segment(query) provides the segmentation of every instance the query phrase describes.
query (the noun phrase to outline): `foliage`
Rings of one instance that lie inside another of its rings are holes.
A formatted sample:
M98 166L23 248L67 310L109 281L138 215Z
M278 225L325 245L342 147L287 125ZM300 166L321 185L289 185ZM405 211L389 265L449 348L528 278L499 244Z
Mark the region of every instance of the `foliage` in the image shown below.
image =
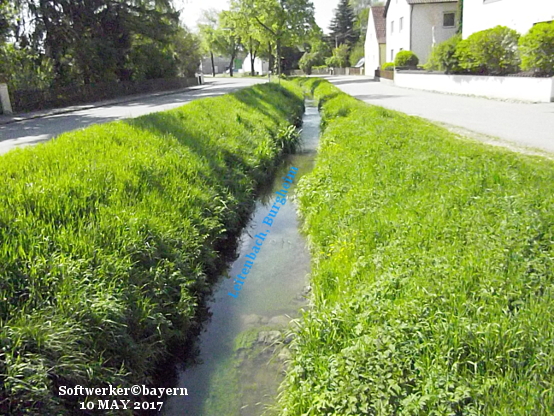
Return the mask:
M462 39L460 34L457 34L449 39L436 45L432 50L429 60L425 65L425 69L432 70L444 71L449 74L459 72L461 71L458 60L456 57L456 50L457 46Z
M519 40L519 47L522 61L521 64L523 70L533 70L539 74L543 75L554 76L554 22L539 23L533 26L526 35L522 36Z
M405 50L399 51L396 55L394 65L395 63L395 67L409 67L413 68L417 67L419 62L419 58L412 51Z
M351 67L354 67L359 61L359 60L365 56L365 48L363 43L358 42L352 49L349 55L349 62Z
M387 62L383 64L381 68L383 70L394 70L395 64L394 62Z
M344 68L348 66L349 48L347 44L343 44L338 47L333 49L333 55L330 57L325 59L325 62L328 67L335 67Z
M305 52L301 58L299 62L299 67L305 74L310 75L312 70L312 67L320 65L324 60L320 54L316 52Z
M264 33L262 41L262 34L259 39L262 44L274 44L275 48L278 73L280 76L282 67L280 60L282 47L291 46L297 44L302 44L309 36L313 27L316 27L314 16L314 6L309 0L290 0L286 1L278 0L236 0L232 2L231 9L236 12L247 17L250 20Z
M474 74L503 75L510 73L517 72L520 61L517 48L519 35L515 30L502 26L496 26L496 27L474 33L457 44L456 51L454 58L458 60L460 68L466 72Z
M52 61L46 57L33 52L27 48L21 49L12 44L4 44L0 46L0 74L4 75L4 80L12 90L23 89L44 89L50 87L54 79L54 75Z
M58 385L100 387L109 385L125 387L151 383L154 367L167 357L168 345L185 345L183 340L194 325L197 308L227 258L233 257L236 239L252 208L254 190L270 175L280 154L297 140L287 126L296 122L303 112L303 92L271 83L249 88L221 97L198 100L180 108L66 133L43 145L12 151L0 157L0 179L3 184L0 194L0 299L0 386L0 400L4 414L46 415L75 414L76 398L58 397Z
M293 355L279 401L282 416L301 415L550 415L554 404L553 378L554 362L554 168L554 162L464 140L444 129L422 119L367 104L352 98L322 79L310 79L303 85L315 94L322 111L324 130L314 171L299 182L296 194L313 258L311 279L313 307L304 314L291 347Z
M31 55L45 55L52 62L55 86L76 85L119 80L123 81L163 76L170 77L181 72L190 72L191 62L184 65L180 57L185 56L189 59L198 59L194 50L182 50L185 46L193 48L197 46L192 40L191 35L179 27L179 15L173 7L171 0L159 0L152 2L133 0L115 0L74 1L58 0L47 1L31 0L15 1L10 16L10 41L16 49L28 50ZM155 67L156 60L160 62L160 68ZM28 84L37 84L35 80L29 80ZM35 74L39 79L41 74Z

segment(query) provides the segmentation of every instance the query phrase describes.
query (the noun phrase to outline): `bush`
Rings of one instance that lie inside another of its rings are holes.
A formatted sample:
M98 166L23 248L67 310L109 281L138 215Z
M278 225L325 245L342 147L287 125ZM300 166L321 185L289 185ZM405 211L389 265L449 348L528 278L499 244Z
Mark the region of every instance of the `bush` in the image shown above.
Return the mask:
M323 60L320 54L316 52L305 52L303 56L299 59L299 67L305 74L310 75L313 67L317 65L322 63Z
M456 48L455 59L458 59L460 68L465 72L475 74L505 75L505 74L517 72L520 60L517 47L519 35L515 30L502 26L496 26L496 27L478 32L471 35L466 39L459 42Z
M383 64L381 68L383 70L394 70L395 64L392 62L387 62Z
M547 23L541 23L537 24L530 29L528 33L520 38L519 43L521 58L521 65L523 70L534 70L537 74L550 76L554 75L554 21Z
M460 72L459 62L456 56L456 48L461 40L461 35L457 34L451 38L437 45L433 48L428 62L424 65L424 69L431 70L445 71L447 73L453 73Z
M332 50L334 55L325 59L325 64L329 67L335 67L344 68L348 66L348 60L349 50L348 45L343 44Z
M219 97L202 99L176 109L66 133L46 144L10 152L0 158L0 290L0 414L39 415L83 414L73 410L77 402L58 397L57 385L98 387L109 384L125 386L150 383L155 366L167 356L169 345L180 345L195 323L198 306L227 258L234 256L235 240L250 213L255 189L268 177L281 153L299 140L290 124L298 121L304 109L301 89L286 89L271 82Z
M419 58L411 51L402 51L398 52L395 58L395 67L405 67L416 68L419 62Z

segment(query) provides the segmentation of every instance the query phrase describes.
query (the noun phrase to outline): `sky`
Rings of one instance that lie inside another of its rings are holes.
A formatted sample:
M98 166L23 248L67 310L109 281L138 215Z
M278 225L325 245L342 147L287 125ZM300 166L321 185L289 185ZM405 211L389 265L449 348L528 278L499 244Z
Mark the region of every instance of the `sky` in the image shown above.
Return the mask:
M197 21L200 16L203 9L212 9L221 10L228 9L229 0L174 0L174 3L177 9L182 11L181 14L181 18L185 25L191 29L195 30ZM328 32L328 27L333 15L333 10L337 7L339 0L312 0L315 8L315 18L318 25L322 28L324 32Z

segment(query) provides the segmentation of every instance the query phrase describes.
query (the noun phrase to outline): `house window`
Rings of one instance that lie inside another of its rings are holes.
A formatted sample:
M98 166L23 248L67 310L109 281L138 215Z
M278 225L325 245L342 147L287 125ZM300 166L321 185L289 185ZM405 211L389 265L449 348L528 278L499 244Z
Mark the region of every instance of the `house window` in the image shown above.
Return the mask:
M394 60L394 51L395 50L391 49L390 62L393 62Z
M401 32L403 28L403 17L401 17L399 21L399 32Z
M394 21L391 21L391 33L394 33Z
M443 27L454 27L455 25L455 12L447 12L443 14Z

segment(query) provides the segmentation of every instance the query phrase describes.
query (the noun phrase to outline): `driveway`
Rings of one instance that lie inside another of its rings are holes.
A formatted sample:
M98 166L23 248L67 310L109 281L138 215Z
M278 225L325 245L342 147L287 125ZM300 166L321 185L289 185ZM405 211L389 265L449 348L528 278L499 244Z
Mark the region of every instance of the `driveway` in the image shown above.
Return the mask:
M449 128L459 133L495 144L538 149L554 154L554 103L537 103L539 104L500 101L491 99L437 93L401 88L377 82L365 77L325 77L345 92L363 101L449 125ZM502 140L498 141L482 135L491 136Z
M86 127L93 124L98 124L126 118L131 118L150 113L166 110L180 106L199 98L222 95L257 83L266 82L266 79L246 78L214 78L206 77L204 85L192 87L182 92L151 96L134 97L131 101L110 104L100 103L95 107L80 110L55 114L37 118L25 119L7 124L0 124L0 155L14 148L44 142L64 132ZM42 115L40 113L21 115L21 117ZM60 109L57 111L66 111L72 109ZM5 118L4 121L12 121Z

